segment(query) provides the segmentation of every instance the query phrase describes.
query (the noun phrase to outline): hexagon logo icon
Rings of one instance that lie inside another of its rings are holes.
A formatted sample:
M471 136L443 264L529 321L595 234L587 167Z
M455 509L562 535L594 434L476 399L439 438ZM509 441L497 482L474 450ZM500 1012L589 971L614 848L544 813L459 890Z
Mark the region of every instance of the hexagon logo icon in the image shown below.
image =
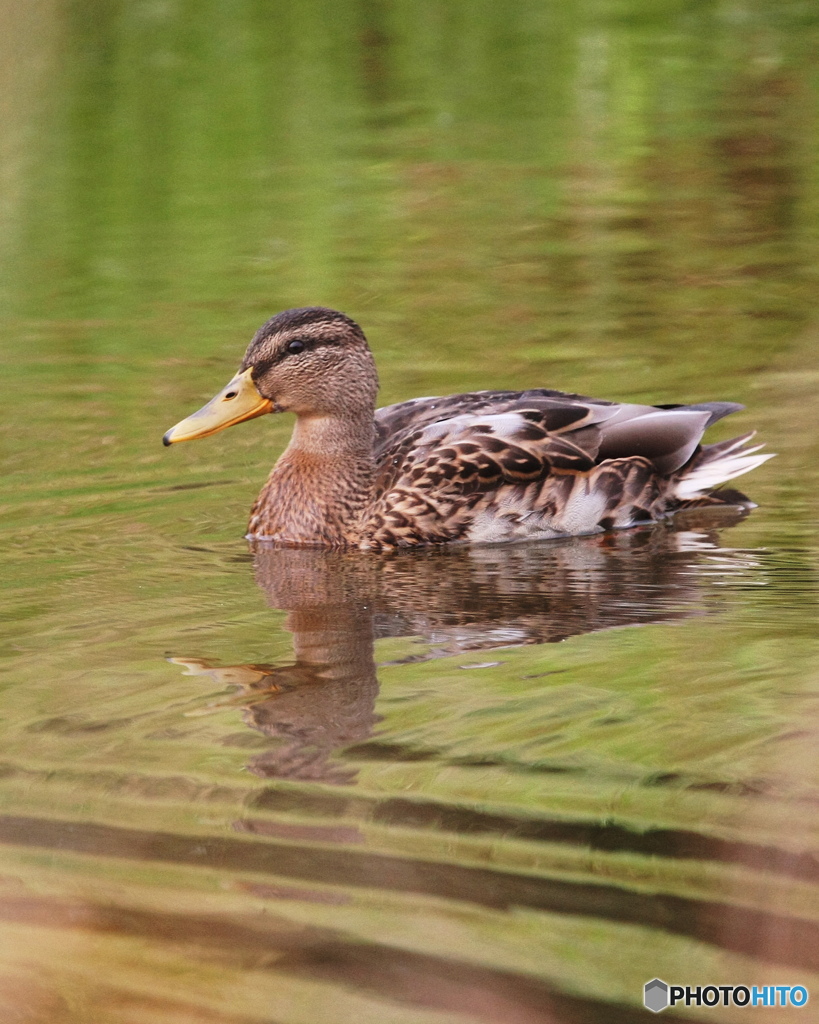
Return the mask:
M669 1004L669 999L668 995L669 987L665 982L655 977L654 979L646 983L644 987L644 1004L646 1008L653 1012L657 1013L665 1009Z

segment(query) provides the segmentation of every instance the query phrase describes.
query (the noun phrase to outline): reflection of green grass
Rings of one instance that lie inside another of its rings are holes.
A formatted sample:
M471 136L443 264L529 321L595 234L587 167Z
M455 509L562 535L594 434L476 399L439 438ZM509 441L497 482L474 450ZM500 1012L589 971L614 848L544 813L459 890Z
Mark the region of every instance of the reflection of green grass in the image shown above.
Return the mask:
M548 14L532 1L499 15L488 7L430 5L427 25L412 7L396 4L363 29L353 4L334 5L331 13L280 3L225 14L214 4L208 33L172 7L160 16L76 4L67 40L74 57L53 67L62 90L46 113L26 209L23 260L15 260L14 308L35 317L92 320L114 316L118 329L59 338L64 350L136 354L148 340L121 336L123 313L142 321L150 309L149 333L176 357L231 356L243 332L278 307L310 301L336 302L380 329L399 371L408 337L418 357L451 356L444 378L468 377L476 346L488 359L499 344L512 359L508 374L528 369L534 342L547 363L551 344L592 345L607 380L640 339L639 349L653 378L665 372L663 352L675 345L674 381L696 377L704 349L719 337L719 370L734 373L747 366L749 345L766 357L803 307L808 295L792 271L811 262L814 207L797 167L808 160L815 129L808 98L812 82L801 34L787 34L789 5L762 5L760 19L744 31L706 10L621 19L578 4L572 15ZM581 364L565 368L593 384L599 379Z
M373 13L364 27L353 4L301 9L282 2L228 12L213 4L207 33L185 8L73 6L61 54L46 52L57 87L37 110L29 173L14 217L18 247L4 269L14 320L7 320L4 360L11 428L13 486L3 510L20 543L4 555L26 565L26 579L6 577L4 587L36 592L50 578L94 575L99 600L110 586L132 586L135 566L165 552L181 516L179 535L223 540L239 536L246 507L289 427L283 422L255 424L170 454L157 446L163 426L219 386L236 363L249 330L276 308L297 301L334 301L362 318L378 351L386 399L483 385L547 383L638 399L745 397L775 432L782 360L798 375L816 371L813 346L794 346L815 269L815 181L808 172L817 126L808 114L815 80L806 42L815 27L799 5L761 4L745 30L713 14L633 3L612 9L578 6L572 17L532 2L499 15L495 8L428 5L425 18L403 3ZM798 535L803 525L798 481L781 515ZM163 486L222 478L233 482L199 491L166 492ZM53 593L59 616L83 615L72 594ZM756 485L770 496L774 463Z
M116 11L79 3L68 23L65 57L50 55L56 90L39 111L31 168L17 217L19 248L4 272L12 302L4 358L14 444L9 463L15 485L3 509L11 538L3 557L25 571L2 579L9 598L26 602L47 589L50 609L32 627L91 629L100 602L118 608L118 637L175 610L190 583L218 595L231 577L201 575L203 555L183 554L183 545L237 542L253 492L290 428L282 421L254 424L169 454L158 448L161 429L224 382L256 322L280 306L313 300L338 303L363 319L379 356L385 400L487 385L547 384L638 399L745 397L775 433L782 360L796 373L816 372L814 348L793 342L810 300L805 268L815 266L815 182L804 173L817 128L807 113L814 79L795 7L763 5L747 31L711 15L627 4L616 12L579 7L572 18L527 2L500 18L493 8L429 7L427 20L403 3L386 8L363 30L353 4L296 11L285 3L217 13L207 34L180 9ZM653 629L624 644L614 677L649 682L688 655L674 648L658 668ZM811 509L793 478L775 528L800 541ZM649 771L669 750L643 736L646 748L610 750ZM553 750L570 759L592 742L585 727ZM751 619L769 606L767 589L747 595ZM513 715L498 746L507 750L524 723ZM754 484L771 500L776 463ZM173 483L226 481L202 490L167 491ZM805 633L798 609L783 613L788 630ZM505 666L491 672L515 692L520 682ZM460 694L469 686L458 672L442 689ZM768 536L753 520L742 529L757 544ZM726 658L727 637L717 630L713 657ZM247 579L242 600L259 601ZM411 677L440 667L404 669ZM241 645L265 647L248 634ZM29 671L43 670L36 652Z
M739 399L750 407L714 436L756 427L781 457L748 480L747 491L763 505L722 543L754 550L759 565L738 579L703 585L703 617L571 638L562 643L380 667L378 759L362 745L340 755L357 774L343 818L373 851L526 873L810 912L812 892L729 866L384 825L371 820L371 808L392 797L532 817L677 828L801 849L815 845L811 824L797 830L787 796L815 801L816 417L817 350L814 317L818 232L816 15L809 5L773 0L740 4L422 2L100 3L78 0L52 19L5 11L0 282L4 395L0 678L3 812L209 837L229 835L244 817L310 824L308 812L267 813L248 802L268 785L299 794L305 784L264 781L242 770L252 752L236 736L269 741L243 722L239 704L193 717L221 692L211 681L183 676L168 654L238 662L288 662L291 638L255 583L241 536L250 503L291 426L273 417L168 453L159 446L163 431L226 382L255 326L281 307L317 302L340 306L362 321L378 354L384 401L471 388L543 385L647 401ZM566 914L495 910L335 885L345 904L265 896L259 879L185 867L3 848L3 889L53 901L218 914L258 924L279 915L372 940L541 976L569 991L636 1002L645 976L734 981L757 966L677 935ZM78 1021L122 1020L98 992L98 977L109 975L135 998L183 998L204 1011L310 1022L333 1000L334 1020L438 1022L452 1015L406 1008L343 988L206 962L152 940L2 924L3 961L58 978ZM378 642L375 659L386 663L427 649L415 639ZM747 798L742 787L766 789L771 799Z

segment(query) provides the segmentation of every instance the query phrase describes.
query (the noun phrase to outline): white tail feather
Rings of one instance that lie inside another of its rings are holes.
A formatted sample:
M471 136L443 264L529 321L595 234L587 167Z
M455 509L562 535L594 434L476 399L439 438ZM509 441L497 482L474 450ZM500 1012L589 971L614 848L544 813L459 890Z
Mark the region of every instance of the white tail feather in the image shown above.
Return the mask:
M751 431L730 441L723 442L721 448L720 457L729 453L734 452L742 448L745 444L756 436L757 431ZM764 446L760 444L751 449L743 449L746 454L752 451L755 451Z
M737 446L732 446L710 461L706 460L695 466L677 482L674 492L675 497L681 500L695 498L721 484L753 470L775 455L773 453L755 454L763 445L758 445L751 448L737 450Z

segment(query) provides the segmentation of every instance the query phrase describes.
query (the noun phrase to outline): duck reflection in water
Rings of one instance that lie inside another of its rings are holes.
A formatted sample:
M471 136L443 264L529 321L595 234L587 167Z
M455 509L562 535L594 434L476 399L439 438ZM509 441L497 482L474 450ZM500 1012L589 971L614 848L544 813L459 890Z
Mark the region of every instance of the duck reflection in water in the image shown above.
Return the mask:
M193 657L173 657L172 662L238 691L235 697L211 702L203 712L235 704L244 707L247 724L279 742L250 761L248 768L259 776L349 784L356 773L337 753L389 757L389 748L368 741L380 720L374 708L379 686L373 645L376 639L418 636L429 642L422 652L406 660L424 660L466 652L554 642L598 630L664 622L703 613L707 589L715 578L737 577L756 565L749 553L719 546L718 531L744 516L738 509L697 511L659 526L566 541L398 552L362 558L359 552L265 547L257 543L254 552L255 575L272 608L287 610L286 628L293 634L294 663L282 665L252 664L221 665Z

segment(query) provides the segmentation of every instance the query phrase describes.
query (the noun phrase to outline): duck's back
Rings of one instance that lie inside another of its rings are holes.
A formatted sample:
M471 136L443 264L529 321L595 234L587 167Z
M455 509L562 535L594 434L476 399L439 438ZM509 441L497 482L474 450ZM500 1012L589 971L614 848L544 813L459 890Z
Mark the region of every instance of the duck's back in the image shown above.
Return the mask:
M747 471L767 457L736 452L747 437L701 449L700 440L708 424L743 407L729 402L661 407L615 403L544 389L521 392L489 391L443 397L419 398L376 411L376 485L362 533L362 547L382 548L453 542L494 542L525 538L581 535L658 519L717 483Z

